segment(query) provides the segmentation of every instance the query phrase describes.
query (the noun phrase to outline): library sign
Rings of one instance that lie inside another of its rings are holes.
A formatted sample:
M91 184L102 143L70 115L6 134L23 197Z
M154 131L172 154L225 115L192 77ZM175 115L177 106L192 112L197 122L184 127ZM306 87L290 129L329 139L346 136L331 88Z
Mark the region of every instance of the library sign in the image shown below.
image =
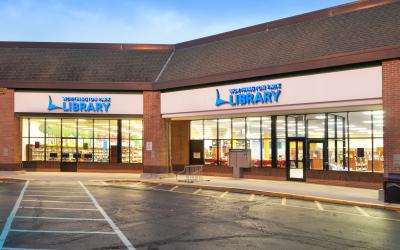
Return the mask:
M110 114L114 115L118 114L125 115L143 115L143 94L109 93L82 93L50 92L33 92L17 91L15 94L15 112L20 113L64 114L82 114L101 115Z
M228 104L233 107L238 106L254 105L261 104L278 103L278 100L281 93L282 85L283 84L279 83L274 84L265 84L246 87L232 88L227 89L230 94L227 100L220 98L220 93L218 89L216 89L216 99L215 104L217 107L226 104Z
M78 112L93 113L104 112L108 114L111 103L111 97L104 97L88 96L84 97L66 96L62 96L62 104L59 106L55 105L52 100L52 98L49 94L48 105L48 111L51 111L59 109L63 110L65 112Z

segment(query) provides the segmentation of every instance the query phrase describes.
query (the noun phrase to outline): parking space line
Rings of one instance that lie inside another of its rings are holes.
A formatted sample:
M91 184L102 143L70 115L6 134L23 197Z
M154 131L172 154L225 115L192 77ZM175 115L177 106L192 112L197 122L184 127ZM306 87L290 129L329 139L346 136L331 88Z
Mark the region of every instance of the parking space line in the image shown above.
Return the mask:
M324 209L321 204L320 202L315 200L316 201L314 201L318 209L322 211L323 209L324 211Z
M12 223L23 198L25 192L29 184L29 179L25 184L21 191L19 196L9 216L8 217L6 222L3 228L3 230L0 236L0 249L2 249L4 245L6 239L11 228L11 225Z
M15 218L24 219L37 219L54 220L63 220L80 221L107 221L103 218L104 219L98 218L100 219L94 218L82 218L64 217L46 217L24 216L15 216Z
M33 248L35 249L29 248L14 248L4 247L6 248L2 248L2 250L53 250L51 249L43 249Z
M57 230L36 230L18 229L10 229L10 232L14 232L29 233L48 233L67 234L116 234L116 232L110 231L111 232L103 231L71 231L65 230L67 231Z
M177 186L175 186L173 187L168 191L173 191L179 187Z
M219 198L223 198L225 196L230 192L228 191L226 191L220 195Z
M354 206L362 215L367 217L371 217L367 212L360 207L358 206Z
M43 203L41 202L46 203L64 203L81 204L92 204L92 202L88 202L74 201L62 201L46 200L22 200L22 202L38 202Z
M255 194L251 194L249 198L248 197L248 201L254 201L255 197Z
M63 208L47 207L26 207L22 206L18 208L23 209L37 209L58 210L63 210L80 211L97 211L97 209L81 208Z
M287 204L287 200L286 197L282 197L281 204L282 205L286 205Z
M80 192L72 191L73 192L62 190L64 191L48 190L27 190L26 193L30 193L34 192L41 193L68 193L68 194L72 193L76 194L74 193L79 193L84 194L84 192Z
M122 232L118 227L106 213L102 207L100 206L95 198L81 181L78 182L85 191L92 201L96 207L103 216L107 221L116 234L117 234L128 250L135 250L134 246L132 244Z
M193 192L193 194L197 194L201 192L203 190L200 188L198 189L197 190Z
M74 198L89 198L86 196L68 196L56 195L58 196L54 195L31 195L28 194L24 196L33 197L59 197Z

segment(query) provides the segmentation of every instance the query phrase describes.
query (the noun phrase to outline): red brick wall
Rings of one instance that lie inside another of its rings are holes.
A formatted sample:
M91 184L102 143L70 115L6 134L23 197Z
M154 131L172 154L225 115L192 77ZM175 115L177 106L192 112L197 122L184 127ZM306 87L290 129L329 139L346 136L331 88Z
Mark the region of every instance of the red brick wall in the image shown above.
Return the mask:
M14 90L10 89L0 89L0 108L1 112L0 119L0 170L11 170L18 169L21 162L21 140L20 119L15 116L14 111Z
M171 162L172 160L172 165L177 166L189 165L189 131L190 121L183 121L171 121L171 143L172 157Z
M395 154L400 154L400 59L396 59L382 62L383 88L383 93L384 125L384 169L385 177L389 173L400 173L400 167L395 167L393 163L393 158Z
M143 156L144 172L147 173L158 173L169 172L168 141L168 120L161 117L161 96L159 91L144 91L143 96L144 112L143 116L144 124L144 152ZM152 142L152 151L147 151L146 146L147 142Z

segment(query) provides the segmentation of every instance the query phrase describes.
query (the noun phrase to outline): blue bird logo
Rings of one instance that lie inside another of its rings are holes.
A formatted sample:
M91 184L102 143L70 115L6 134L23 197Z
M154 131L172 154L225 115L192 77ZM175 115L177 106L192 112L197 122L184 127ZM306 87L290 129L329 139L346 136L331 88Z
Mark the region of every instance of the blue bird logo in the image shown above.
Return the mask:
M216 89L216 101L215 105L217 106L221 106L220 105L228 103L229 102L220 98L220 94L218 89Z
M61 109L62 108L53 104L51 96L49 96L48 105L48 109L49 111L57 109Z

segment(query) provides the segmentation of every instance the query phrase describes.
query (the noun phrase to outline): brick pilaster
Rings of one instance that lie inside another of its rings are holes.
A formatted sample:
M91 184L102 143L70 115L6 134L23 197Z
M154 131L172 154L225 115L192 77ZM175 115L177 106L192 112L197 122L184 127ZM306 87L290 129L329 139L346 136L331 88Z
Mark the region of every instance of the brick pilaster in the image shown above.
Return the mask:
M168 135L168 120L161 117L161 93L158 91L143 91L143 104L144 134L144 152L143 156L144 172L147 173L164 173L169 172L169 168ZM148 151L146 147L148 142L152 142L152 150Z
M383 86L382 85L383 93L384 125L384 173L386 177L388 173L400 173L400 166L394 166L393 156L400 153L400 59L391 60L385 61L382 64Z
M0 111L1 109L0 118L0 170L14 170L20 168L21 158L21 138L20 119L15 116L14 111L14 90L10 89L0 89Z

